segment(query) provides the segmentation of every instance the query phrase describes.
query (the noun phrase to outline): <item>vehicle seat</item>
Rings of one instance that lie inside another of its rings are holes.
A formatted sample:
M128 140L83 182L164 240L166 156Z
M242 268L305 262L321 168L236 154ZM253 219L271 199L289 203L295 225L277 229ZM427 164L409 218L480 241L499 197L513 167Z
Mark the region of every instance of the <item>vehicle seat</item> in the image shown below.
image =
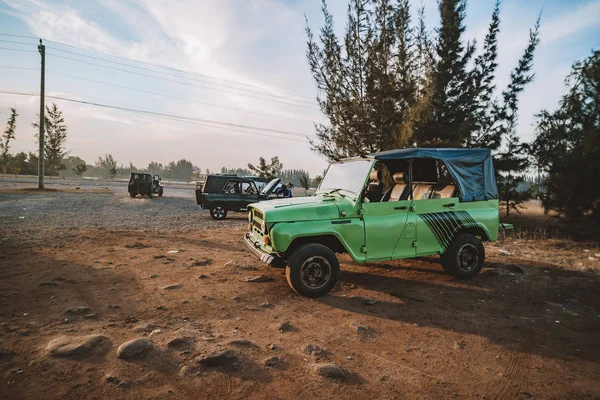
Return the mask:
M409 187L408 182L409 178L407 173L401 172L393 174L393 178L394 184L384 195L381 201L392 201L407 200L409 192L408 187Z
M456 189L455 185L451 184L446 185L444 184L435 184L429 194L429 199L443 199L455 197Z
M413 199L416 200L426 199L430 198L430 193L434 185L425 183L418 183L413 190Z
M369 176L370 181L367 187L367 197L370 202L377 202L381 199L383 190L383 182L381 182L381 177L382 175L381 170L372 170Z

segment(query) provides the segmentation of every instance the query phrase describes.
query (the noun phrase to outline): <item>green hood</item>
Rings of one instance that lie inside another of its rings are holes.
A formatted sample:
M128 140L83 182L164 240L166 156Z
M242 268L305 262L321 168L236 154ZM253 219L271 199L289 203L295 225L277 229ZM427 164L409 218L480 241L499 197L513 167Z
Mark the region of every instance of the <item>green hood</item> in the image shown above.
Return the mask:
M334 219L340 218L340 214L341 210L348 210L352 208L354 204L351 200L340 196L325 196L320 195L316 196L270 200L252 204L250 206L263 212L268 223L292 221L308 221Z

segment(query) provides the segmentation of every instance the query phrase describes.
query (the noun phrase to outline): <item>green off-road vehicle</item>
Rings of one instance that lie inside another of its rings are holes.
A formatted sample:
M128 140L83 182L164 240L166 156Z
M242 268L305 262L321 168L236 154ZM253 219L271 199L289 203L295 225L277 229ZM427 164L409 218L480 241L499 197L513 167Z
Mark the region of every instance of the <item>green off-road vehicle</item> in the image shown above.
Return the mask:
M473 278L480 270L485 261L484 241L496 241L499 229L499 201L490 149L439 149L409 148L378 153L368 157L343 160L330 165L317 191L310 197L264 201L249 206L249 231L245 237L246 247L264 262L274 267L285 267L288 282L295 291L304 296L313 297L324 295L332 289L339 275L339 263L335 253L348 253L355 262L361 263L441 254L441 263L445 271L460 279Z

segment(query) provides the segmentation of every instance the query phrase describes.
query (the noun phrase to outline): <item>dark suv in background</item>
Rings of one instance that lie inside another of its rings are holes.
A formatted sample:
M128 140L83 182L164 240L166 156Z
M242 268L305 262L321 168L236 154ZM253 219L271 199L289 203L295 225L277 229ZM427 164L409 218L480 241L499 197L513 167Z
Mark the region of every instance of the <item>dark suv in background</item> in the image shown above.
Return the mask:
M212 218L216 220L222 220L226 218L228 212L246 212L249 204L255 203L263 200L267 200L275 188L280 183L281 179L277 178L273 180L260 189L260 181L254 177L241 177L234 175L208 175L205 182L197 185L196 192L196 199L197 203L203 209L208 209Z

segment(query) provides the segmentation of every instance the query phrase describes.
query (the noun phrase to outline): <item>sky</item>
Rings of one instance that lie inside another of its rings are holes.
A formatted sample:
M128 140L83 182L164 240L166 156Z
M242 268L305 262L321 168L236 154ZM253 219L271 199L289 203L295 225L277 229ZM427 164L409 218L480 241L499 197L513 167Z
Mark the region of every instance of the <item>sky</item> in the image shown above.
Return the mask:
M0 34L19 35L27 38L0 35L0 91L40 93L40 57L36 48L37 38L43 38L46 46L46 95L165 114L161 117L48 98L47 103L55 102L62 111L69 130L66 146L70 153L92 163L100 156L109 153L120 163L145 167L151 161L165 163L185 157L203 170L220 171L221 167L245 167L248 162L256 163L259 157L279 157L285 168L306 169L312 176L322 173L328 162L324 157L312 151L304 136L314 135L313 122L326 122L316 103L317 90L306 61L305 16L312 30L317 32L323 21L318 0L50 0L0 0ZM600 0L531 0L527 1L503 0L501 6L497 87L503 88L528 42L528 31L542 11L540 42L534 61L535 80L521 95L518 133L525 142L534 138L535 114L544 109L554 110L565 90L564 79L574 61L585 58L600 46ZM0 126L4 127L12 106L18 110L17 137L12 146L11 152L36 151L35 129L31 125L39 111L39 97L0 93ZM465 38L482 44L495 0L472 0L468 3ZM420 0L412 3L413 12L423 3L428 27L432 31L439 22L436 0ZM343 33L347 0L328 0L338 35ZM168 115L194 119L174 119Z

